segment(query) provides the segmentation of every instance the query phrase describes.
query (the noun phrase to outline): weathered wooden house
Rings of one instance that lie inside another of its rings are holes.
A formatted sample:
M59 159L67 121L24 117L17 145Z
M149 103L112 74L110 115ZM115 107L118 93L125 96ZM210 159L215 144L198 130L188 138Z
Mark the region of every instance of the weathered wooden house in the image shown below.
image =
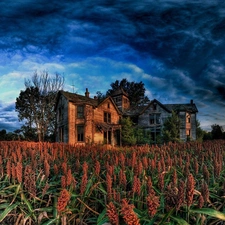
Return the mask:
M57 98L56 108L57 122L57 128L56 141L60 142L64 142L72 144L99 143L104 143L114 145L120 145L120 126L119 122L122 115L111 96L100 102L97 98L90 98L89 95L88 89L86 89L85 96L80 95L63 91L59 91Z
M59 91L57 98L56 108L57 120L57 127L56 142L64 142L72 144L98 143L102 143L114 145L121 145L121 131L120 118L123 116L129 116L135 123L138 126L145 130L150 135L152 140L156 140L157 135L161 134L164 122L172 113L174 110L179 116L181 121L180 132L180 139L184 141L188 139L196 140L196 115L198 111L196 106L192 100L187 104L163 104L154 99L147 104L134 107L130 107L129 96L120 88L109 97L101 101L95 97L91 99L87 88L85 94L85 96L63 91Z
M196 115L198 111L196 106L192 100L187 104L163 104L158 101L155 98L146 105L141 106L129 109L123 114L130 117L131 117L136 124L147 132L144 133L148 133L151 135L151 139L156 143L157 136L161 135L164 123L168 117L172 115L172 110L179 116L180 120L180 139L183 141L187 141L188 139L192 140L196 140Z

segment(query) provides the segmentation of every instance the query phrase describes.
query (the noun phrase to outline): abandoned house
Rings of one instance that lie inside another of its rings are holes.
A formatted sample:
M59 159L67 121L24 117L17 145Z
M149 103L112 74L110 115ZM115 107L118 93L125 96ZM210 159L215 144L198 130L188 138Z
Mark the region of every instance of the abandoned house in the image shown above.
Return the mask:
M70 144L103 143L113 145L121 145L121 131L120 118L124 116L129 116L134 122L138 126L145 130L150 135L152 140L156 142L156 137L161 134L162 128L165 121L172 113L173 110L178 114L181 122L180 129L180 139L186 141L187 139L196 140L196 115L198 111L192 99L189 104L163 104L155 99L144 105L140 105L135 107L131 107L129 101L129 97L125 91L121 88L102 101L99 101L96 97L91 98L87 88L84 96L82 95L63 91L59 91L56 104L57 126L56 142L65 142Z

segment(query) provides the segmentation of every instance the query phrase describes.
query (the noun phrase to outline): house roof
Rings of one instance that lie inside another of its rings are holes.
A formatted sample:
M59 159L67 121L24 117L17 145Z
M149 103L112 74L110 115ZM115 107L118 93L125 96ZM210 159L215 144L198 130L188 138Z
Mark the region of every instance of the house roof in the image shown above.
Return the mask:
M132 108L131 108L125 112L125 115L130 116L136 116L141 114L144 113L145 110L149 108L152 104L156 103L157 104L165 110L169 112L171 112L167 107L158 101L158 100L155 99L151 101L147 104L135 106Z
M173 111L182 111L191 112L195 113L199 111L198 110L195 104L192 102L188 104L163 104L158 101L158 100L155 99L151 101L146 105L142 105L136 106L127 110L124 114L128 116L136 116L140 115L153 104L155 103L157 104L165 110L170 113Z
M60 91L59 94L61 94L65 97L66 97L68 101L78 104L80 103L84 104L88 104L96 107L98 104L98 99L94 99L89 97L77 94L64 91Z
M196 106L193 102L192 99L190 103L186 104L163 104L158 101L158 100L155 99L151 101L150 100L149 104L135 106L131 108L130 108L124 112L124 115L131 116L137 116L141 114L153 104L156 103L167 111L169 112L176 111L184 111L196 113L198 110ZM101 102L97 99L90 98L90 97L77 94L64 91L60 90L57 97L57 102L58 104L58 99L61 94L66 97L69 101L78 104L87 104L96 107L101 104L108 99L110 99L117 110L120 112L118 108L110 96L105 99ZM127 95L121 87L114 92L112 96L116 96L122 94Z
M163 105L171 111L184 111L191 112L195 113L199 111L198 110L195 104L193 103L190 103L186 104L165 104Z

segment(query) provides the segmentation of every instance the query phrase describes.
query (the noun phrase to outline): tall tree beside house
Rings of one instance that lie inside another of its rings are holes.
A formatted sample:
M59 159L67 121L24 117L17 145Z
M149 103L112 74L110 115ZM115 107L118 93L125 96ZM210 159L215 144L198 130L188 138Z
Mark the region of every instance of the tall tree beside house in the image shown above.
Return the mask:
M135 136L133 123L129 117L124 117L126 118L121 118L121 122L122 128L121 132L122 140L122 144L125 145L132 145L136 144L136 140Z
M204 130L202 130L201 126L200 128L200 123L197 119L196 121L196 140L201 141L203 141L204 133L205 133Z
M64 84L64 78L57 73L53 76L49 76L48 71L43 71L40 75L36 71L33 75L31 80L25 80L25 87L26 87L25 91L21 91L19 96L16 100L16 111L18 112L18 116L20 121L25 121L26 127L32 130L35 129L39 141L45 141L46 137L50 137L55 131L56 121L54 108L55 106L56 98L58 91L62 89Z
M162 137L163 141L167 143L168 142L179 142L180 140L180 119L178 115L173 111L172 110L172 115L166 119L166 120L163 127L162 133Z
M108 90L106 94L106 96L110 96L111 95L117 90L121 87L122 87L124 91L128 94L131 106L132 105L136 105L142 103L148 102L149 100L147 96L145 96L145 89L144 84L142 81L138 83L136 82L130 82L125 78L121 80L122 81L117 80L113 83L111 83L111 89Z

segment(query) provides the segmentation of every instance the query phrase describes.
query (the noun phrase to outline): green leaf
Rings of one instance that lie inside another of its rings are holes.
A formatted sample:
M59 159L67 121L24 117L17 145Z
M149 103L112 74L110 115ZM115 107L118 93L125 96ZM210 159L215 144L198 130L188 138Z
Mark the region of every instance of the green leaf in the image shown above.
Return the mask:
M101 214L100 213L97 219L97 225L101 225L107 222L109 222L108 218L106 216L106 209L104 209Z
M0 222L2 222L9 213L19 205L19 203L14 203L16 204L13 204L7 207L0 215Z
M183 219L178 217L170 216L170 218L171 218L175 221L180 225L191 225L188 223Z
M158 224L161 225L165 224L166 220L171 217L172 213L174 212L174 208L172 209L168 212L168 213L164 215L160 223Z
M49 220L42 224L43 225L48 225L55 224L56 221L57 223L58 218L54 218L54 219Z
M190 210L191 213L195 213L204 214L212 217L217 218L221 220L225 221L225 214L219 211L213 209L207 208L201 208L203 209L198 209Z

